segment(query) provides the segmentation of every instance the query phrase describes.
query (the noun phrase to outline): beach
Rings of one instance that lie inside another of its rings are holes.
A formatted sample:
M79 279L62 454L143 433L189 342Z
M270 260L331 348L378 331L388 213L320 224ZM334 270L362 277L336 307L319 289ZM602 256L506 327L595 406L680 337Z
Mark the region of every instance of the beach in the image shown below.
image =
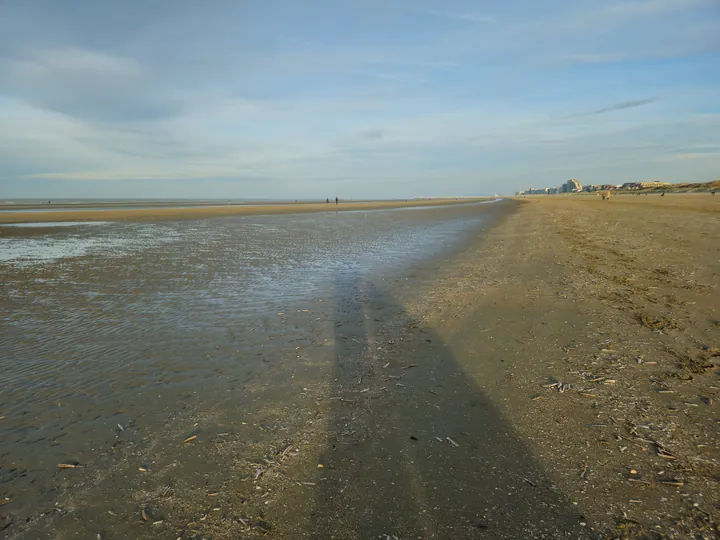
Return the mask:
M71 226L3 239L0 361L7 378L0 407L3 447L0 491L0 537L201 538L644 538L711 538L718 534L720 507L720 446L717 402L720 384L720 198L706 194L601 198L556 196L413 209L357 208L358 212L248 215L186 214L179 221L164 213L83 217L111 223Z

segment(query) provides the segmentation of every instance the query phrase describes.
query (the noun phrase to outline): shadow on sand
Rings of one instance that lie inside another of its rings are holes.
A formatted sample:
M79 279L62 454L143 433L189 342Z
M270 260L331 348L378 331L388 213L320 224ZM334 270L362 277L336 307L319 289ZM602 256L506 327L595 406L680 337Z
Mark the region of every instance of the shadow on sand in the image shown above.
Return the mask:
M471 379L467 377L439 336L412 319L386 291L362 280L361 276L350 271L336 274L335 349L328 445L322 457L317 496L310 538L362 539L473 538L597 538L585 525L580 511L559 493L507 421Z

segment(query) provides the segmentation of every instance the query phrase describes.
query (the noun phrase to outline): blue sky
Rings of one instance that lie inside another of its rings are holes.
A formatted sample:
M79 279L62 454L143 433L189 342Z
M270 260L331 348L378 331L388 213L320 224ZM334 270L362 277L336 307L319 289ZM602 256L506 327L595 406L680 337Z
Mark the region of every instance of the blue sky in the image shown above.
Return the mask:
M717 0L520 0L512 1L334 0L197 1L181 0L0 0L0 199L16 197L396 197L506 193L531 186L556 185L574 176L585 183L655 180L704 181L720 178L720 4Z

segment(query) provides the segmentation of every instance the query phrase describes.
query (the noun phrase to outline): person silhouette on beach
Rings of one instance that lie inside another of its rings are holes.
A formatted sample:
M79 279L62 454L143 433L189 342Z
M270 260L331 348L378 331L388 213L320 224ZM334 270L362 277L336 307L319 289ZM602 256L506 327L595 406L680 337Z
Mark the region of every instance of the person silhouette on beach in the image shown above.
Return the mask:
M337 196L335 199L336 205L340 204L339 203L339 200Z
M329 202L329 198L326 198L326 203L329 204L330 200Z

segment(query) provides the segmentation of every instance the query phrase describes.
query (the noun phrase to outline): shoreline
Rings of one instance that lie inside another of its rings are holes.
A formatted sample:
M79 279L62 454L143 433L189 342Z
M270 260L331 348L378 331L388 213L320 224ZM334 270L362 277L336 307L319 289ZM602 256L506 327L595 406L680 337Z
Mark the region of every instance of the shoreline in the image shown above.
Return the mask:
M431 199L399 201L347 202L338 204L330 203L280 203L257 205L235 205L215 206L177 207L132 208L116 209L110 208L72 211L66 208L57 212L51 210L0 212L0 225L17 223L99 221L149 221L182 220L234 216L281 214L295 214L325 212L363 210L374 210L467 204L493 200L492 197L469 199Z

